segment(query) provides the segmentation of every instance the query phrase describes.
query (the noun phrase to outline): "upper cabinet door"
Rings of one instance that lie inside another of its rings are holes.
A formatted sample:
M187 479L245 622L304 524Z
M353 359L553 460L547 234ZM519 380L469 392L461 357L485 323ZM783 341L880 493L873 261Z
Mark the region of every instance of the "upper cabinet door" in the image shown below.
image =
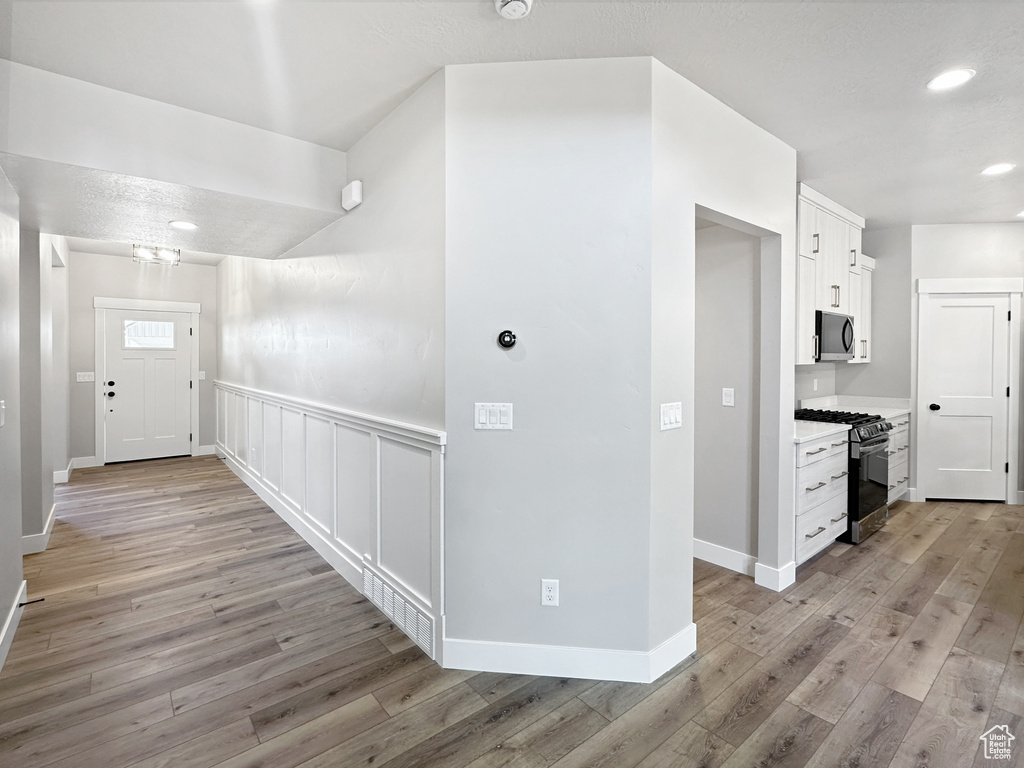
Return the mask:
M807 201L800 199L798 203L798 255L807 258L817 258L820 251L821 239L821 231L820 231L822 211Z

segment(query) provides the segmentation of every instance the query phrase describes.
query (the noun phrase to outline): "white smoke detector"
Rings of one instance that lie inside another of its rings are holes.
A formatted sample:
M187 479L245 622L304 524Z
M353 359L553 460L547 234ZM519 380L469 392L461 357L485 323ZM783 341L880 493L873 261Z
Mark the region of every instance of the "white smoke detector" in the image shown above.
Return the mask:
M495 7L498 13L505 19L520 19L528 15L531 10L533 0L495 0Z

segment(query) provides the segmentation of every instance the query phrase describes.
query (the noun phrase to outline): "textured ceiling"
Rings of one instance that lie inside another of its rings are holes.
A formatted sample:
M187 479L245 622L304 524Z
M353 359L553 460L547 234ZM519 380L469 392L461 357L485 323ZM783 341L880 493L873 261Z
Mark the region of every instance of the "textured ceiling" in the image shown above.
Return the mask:
M136 242L211 254L229 254L259 258L275 258L341 217L335 214L140 178L0 153L0 164L21 199L20 213L22 225L44 232L102 241ZM167 226L174 219L216 222L189 233Z
M445 64L585 57L652 55L798 150L801 180L868 218L870 224L1011 221L1024 207L1024 3L699 2L535 0L532 15L514 23L498 18L491 0L379 2L267 2L48 2L14 2L8 51L14 61L345 150L434 72ZM960 91L939 95L924 91L926 80L952 66L971 66L979 76ZM998 179L981 178L978 171L997 160L1019 163L1017 172Z

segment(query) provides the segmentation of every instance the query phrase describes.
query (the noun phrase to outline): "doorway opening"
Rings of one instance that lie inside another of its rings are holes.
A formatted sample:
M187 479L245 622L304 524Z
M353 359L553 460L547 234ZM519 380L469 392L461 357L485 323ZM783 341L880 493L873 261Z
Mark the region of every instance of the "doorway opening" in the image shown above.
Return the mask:
M761 237L703 217L697 212L695 240L695 392L694 423L695 460L694 475L694 554L699 558L754 577L758 551L760 396Z

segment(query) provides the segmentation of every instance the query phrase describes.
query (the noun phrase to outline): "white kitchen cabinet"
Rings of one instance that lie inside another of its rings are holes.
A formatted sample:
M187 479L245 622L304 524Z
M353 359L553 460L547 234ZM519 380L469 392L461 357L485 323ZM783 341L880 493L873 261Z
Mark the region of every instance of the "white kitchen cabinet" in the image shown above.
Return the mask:
M862 302L863 287L859 280L853 280L854 272L859 279L861 272L861 259L860 248L864 219L800 183L798 191L798 232L797 307L796 324L797 330L796 365L814 364L815 338L815 310L819 310L852 315Z
M890 443L888 451L888 493L887 502L891 504L905 495L909 485L910 419L909 413L904 413L890 420L894 428L890 434Z
M851 314L854 319L854 326L856 341L854 356L848 363L854 364L870 362L872 346L871 330L872 302L872 285L875 260L859 253L857 270L851 268L850 279Z
M796 515L795 536L796 563L800 564L829 545L847 530L848 474L849 469L847 428L843 427L828 434L798 441L795 446L796 482L795 511Z

